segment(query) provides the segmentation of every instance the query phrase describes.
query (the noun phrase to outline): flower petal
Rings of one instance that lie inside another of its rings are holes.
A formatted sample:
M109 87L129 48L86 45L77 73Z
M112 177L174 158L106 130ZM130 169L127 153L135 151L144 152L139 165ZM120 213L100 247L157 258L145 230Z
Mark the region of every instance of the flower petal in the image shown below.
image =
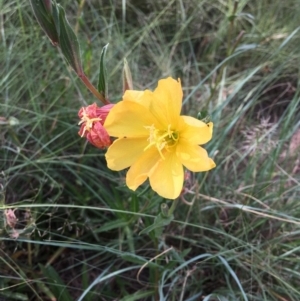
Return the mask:
M105 148L111 145L111 142L110 137L107 132L103 126L100 122L96 122L93 126L93 127L88 133L87 131L86 137L89 142L100 149Z
M147 178L152 169L156 166L158 162L161 158L156 148L152 147L144 152L133 164L127 173L126 178L126 183L129 188L133 190L136 190Z
M206 150L201 147L197 145L191 144L184 141L180 141L177 146L176 151L176 153L179 159L184 166L188 169L194 172L200 172L207 171L215 167L216 166L214 162L211 158L209 158Z
M148 90L144 91L130 90L126 90L123 96L123 101L131 101L136 102L146 107L147 108L149 108L149 105L151 101L151 97L150 99L149 96Z
M151 187L155 191L160 195L165 198L169 199L173 199L177 198L180 194L183 188L184 176L183 167L180 161L176 155L174 151L165 155L165 160L160 160L157 165L153 170L149 177Z
M118 171L126 168L132 165L144 152L145 147L149 144L146 138L121 138L114 141L113 143L108 149L105 155L107 163L108 168Z
M109 134L110 136L119 137L134 137L136 138L145 136L149 137L149 131L145 126L150 126L157 123L155 119L147 109L143 106L138 103L130 101L121 101L114 106L111 110L106 119L104 126Z
M191 143L194 144L204 144L211 140L212 136L213 128L213 123L211 122L207 124L195 118L188 116L180 116L181 120L185 121L182 125L182 122L181 125L182 129L178 130L180 131L180 139L186 140Z
M170 125L172 127L176 127L180 114L182 103L182 95L183 97L182 90L180 80L178 81L174 80L173 78L169 77L170 78L160 80L157 87L154 91L152 95L152 100L150 105L150 109L153 114L160 122L163 127L166 128Z

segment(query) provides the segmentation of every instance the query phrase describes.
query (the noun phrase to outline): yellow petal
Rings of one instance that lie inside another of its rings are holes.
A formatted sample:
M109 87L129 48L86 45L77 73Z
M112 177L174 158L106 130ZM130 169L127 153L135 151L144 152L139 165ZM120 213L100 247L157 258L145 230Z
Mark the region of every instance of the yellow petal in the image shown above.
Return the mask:
M132 165L138 158L138 157L142 155L144 151L144 149L149 143L146 138L121 138L114 141L113 143L108 149L105 155L107 163L108 168L118 171L126 168Z
M153 147L143 152L143 153L131 167L127 173L126 178L126 183L129 188L133 190L136 190L138 186L140 186L147 178L152 169L154 168L161 159L160 155L155 147Z
M149 104L151 100L152 99L149 99L147 90L145 91L130 90L126 90L123 96L123 101L131 101L136 102L148 108L149 108Z
M177 198L180 194L182 190L183 186L184 176L183 167L181 163L176 156L175 152L172 152L165 155L165 160L160 160L157 165L152 171L149 177L151 188L164 198L173 199Z
M150 126L157 123L155 119L151 113L143 106L138 103L130 101L121 101L112 108L105 121L104 126L110 136L123 138L121 137L138 137L149 136L149 130L144 126Z
M177 155L182 164L188 169L194 172L200 172L207 171L215 167L216 166L214 162L211 158L209 158L206 150L199 146L185 142L180 141L177 145L176 152Z
M150 105L150 109L153 114L161 124L165 128L171 125L171 127L176 127L180 113L182 104L182 90L180 81L176 81L170 77L169 78L160 80L158 83L158 86L154 91L152 95L152 100Z
M183 139L188 141L193 144L204 144L211 140L212 136L213 128L213 123L211 122L207 124L195 118L188 116L180 116L181 120L185 121L184 122L182 127L182 122L181 125L182 129L178 130L180 131L180 139Z

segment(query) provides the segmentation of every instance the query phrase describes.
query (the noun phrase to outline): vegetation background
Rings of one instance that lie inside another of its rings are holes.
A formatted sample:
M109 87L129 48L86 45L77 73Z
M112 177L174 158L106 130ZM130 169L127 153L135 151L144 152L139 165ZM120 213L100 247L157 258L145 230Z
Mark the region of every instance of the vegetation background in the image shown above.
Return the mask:
M184 89L184 111L194 116L207 104L215 127L213 139L206 147L217 164L215 169L206 174L190 175L195 194L186 195L175 211L175 220L165 228L159 240L139 232L152 223L163 201L145 186L134 193L124 186L124 173L111 172L106 167L102 152L78 137L77 114L80 107L97 101L64 62L63 58L41 30L27 0L2 0L0 4L0 152L1 190L0 207L3 213L0 217L0 300L123 300L197 300L212 301L249 300L300 301L300 130L299 79L300 41L299 0L242 0L238 1L183 0L99 0L61 1L70 22L78 35L86 73L96 86L101 49L108 43L107 62L110 100L121 100L123 57L128 59L136 89L155 88L158 79L170 76L181 78ZM14 213L18 220L11 224L8 215Z

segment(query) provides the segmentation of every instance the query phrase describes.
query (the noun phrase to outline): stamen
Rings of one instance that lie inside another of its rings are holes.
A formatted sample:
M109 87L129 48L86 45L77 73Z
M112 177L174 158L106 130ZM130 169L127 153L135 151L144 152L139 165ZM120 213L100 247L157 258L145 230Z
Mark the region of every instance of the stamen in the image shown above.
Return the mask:
M172 130L171 129L171 125L168 125L168 127L166 131L156 129L154 125L150 125L152 126L146 126L145 128L149 130L149 139L148 137L149 144L145 147L144 151L155 145L162 159L166 159L165 158L162 152L163 149L167 149L172 146L175 145L178 140L178 133Z
M83 108L83 116L81 117L81 121L77 124L80 125L84 123L85 123L83 131L81 135L82 138L85 135L86 131L90 131L92 129L94 121L95 122L97 122L103 120L99 117L91 118L90 119L86 112L85 108Z

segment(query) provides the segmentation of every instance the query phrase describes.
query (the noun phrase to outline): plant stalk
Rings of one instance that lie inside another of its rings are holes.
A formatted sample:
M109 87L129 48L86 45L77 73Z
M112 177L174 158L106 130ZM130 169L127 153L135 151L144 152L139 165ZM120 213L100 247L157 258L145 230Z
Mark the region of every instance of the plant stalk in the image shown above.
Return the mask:
M91 83L84 73L80 74L78 74L78 75L87 88L91 91L93 95L97 97L104 105L111 103L106 99L105 99L103 95L100 93L99 92Z

